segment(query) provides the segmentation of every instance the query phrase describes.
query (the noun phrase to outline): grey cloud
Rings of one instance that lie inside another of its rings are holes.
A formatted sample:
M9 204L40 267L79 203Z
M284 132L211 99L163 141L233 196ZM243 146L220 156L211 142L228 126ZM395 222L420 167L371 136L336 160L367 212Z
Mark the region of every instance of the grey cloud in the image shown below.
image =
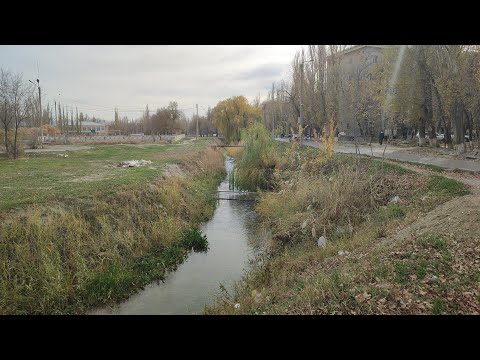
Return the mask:
M112 120L114 112L107 107L144 109L146 104L158 106L167 106L169 101L178 101L180 108L188 108L198 103L206 107L213 106L219 101L235 95L243 95L251 100L260 93L263 99L273 80L278 81L287 72L297 46L223 46L217 45L173 46L88 46L0 46L0 67L23 73L26 80L37 77L36 62L39 63L42 93L45 97L45 104L59 101L64 105L78 106L80 112L83 106L67 99L71 99L101 106L85 106L83 111L91 115L103 117L107 120ZM188 111L187 116L193 115L193 111Z
M257 79L261 79L280 78L282 73L285 67L277 64L265 64L249 70L243 72L236 76L236 79L243 80Z

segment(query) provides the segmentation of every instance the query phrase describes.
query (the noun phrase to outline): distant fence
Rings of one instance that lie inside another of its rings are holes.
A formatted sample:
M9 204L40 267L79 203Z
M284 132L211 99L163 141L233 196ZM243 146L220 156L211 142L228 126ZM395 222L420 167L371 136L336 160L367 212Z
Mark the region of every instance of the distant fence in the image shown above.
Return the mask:
M77 143L119 143L123 142L136 143L149 143L162 142L173 143L185 137L185 134L173 135L73 135L45 136L44 142L54 144Z

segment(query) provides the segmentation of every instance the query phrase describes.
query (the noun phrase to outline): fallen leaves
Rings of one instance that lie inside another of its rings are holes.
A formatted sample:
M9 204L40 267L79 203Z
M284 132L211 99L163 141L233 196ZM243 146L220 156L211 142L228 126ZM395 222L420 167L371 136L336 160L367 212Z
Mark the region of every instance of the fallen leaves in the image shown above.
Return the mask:
M360 294L356 296L355 295L355 299L359 302L365 302L363 301L367 300L371 298L371 295L366 292Z

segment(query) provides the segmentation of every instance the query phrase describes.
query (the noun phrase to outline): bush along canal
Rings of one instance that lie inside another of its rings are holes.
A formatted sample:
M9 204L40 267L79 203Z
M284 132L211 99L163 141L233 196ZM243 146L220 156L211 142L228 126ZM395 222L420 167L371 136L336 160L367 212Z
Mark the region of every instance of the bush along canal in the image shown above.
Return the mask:
M192 253L175 271L168 274L164 281L153 283L148 286L122 303L113 307L108 307L92 312L92 314L202 314L205 306L211 305L221 288L230 291L235 281L240 280L244 272L247 268L250 260L262 253L269 237L267 233L260 224L253 209L254 203L250 194L230 193L229 181L229 174L225 179L218 188L218 205L211 220L204 224L201 228L202 239L208 239L208 250L205 252L205 244L198 240L198 233L192 234L192 240L196 243L200 243L197 251ZM227 157L225 161L225 166L228 174L233 170L233 158Z

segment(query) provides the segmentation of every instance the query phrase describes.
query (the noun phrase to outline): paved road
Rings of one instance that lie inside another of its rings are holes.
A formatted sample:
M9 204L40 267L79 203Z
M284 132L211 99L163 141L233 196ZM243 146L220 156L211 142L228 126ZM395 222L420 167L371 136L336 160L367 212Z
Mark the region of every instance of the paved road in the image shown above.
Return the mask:
M416 154L406 151L413 148L396 147L389 145L385 152L385 158L402 161L407 161L411 162L437 166L443 168L452 170L457 169L468 171L480 172L480 161L476 160L458 160L445 157L441 155L435 157ZM372 156L372 152L373 150L373 156L382 158L384 149L384 147L377 144L372 144L372 149L371 151L370 146L359 146L360 152L363 155L367 155ZM339 144L337 143L334 148L334 151L342 153L355 153L355 148L354 144ZM316 141L303 141L303 145L314 147L320 147ZM282 139L276 139L279 141L288 142L288 140Z

